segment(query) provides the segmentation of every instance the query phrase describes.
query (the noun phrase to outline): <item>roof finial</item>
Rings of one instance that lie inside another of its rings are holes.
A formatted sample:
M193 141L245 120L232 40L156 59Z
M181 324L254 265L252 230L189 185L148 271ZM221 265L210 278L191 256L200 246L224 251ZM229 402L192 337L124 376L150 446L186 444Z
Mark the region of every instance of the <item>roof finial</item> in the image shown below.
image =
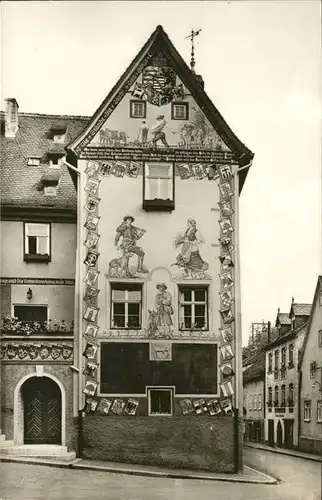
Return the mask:
M192 28L191 33L189 36L185 37L187 39L188 37L191 41L191 60L190 65L192 73L193 72L195 72L194 68L195 68L194 49L194 39L201 31L201 29L194 31Z

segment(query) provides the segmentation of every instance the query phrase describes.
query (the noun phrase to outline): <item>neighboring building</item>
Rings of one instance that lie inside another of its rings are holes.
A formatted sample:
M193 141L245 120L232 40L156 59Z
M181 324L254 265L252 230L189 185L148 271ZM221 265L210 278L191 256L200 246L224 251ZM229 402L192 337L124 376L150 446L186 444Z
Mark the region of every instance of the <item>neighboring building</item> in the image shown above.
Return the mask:
M79 218L79 244L77 282L78 313L76 319L80 335L77 357L80 373L78 390L80 409L84 408L83 431L85 457L226 471L233 471L237 462L234 421L231 406L241 407L241 347L239 343L239 317L238 276L239 270L237 213L238 200L253 154L236 137L205 93L202 78L186 65L159 25L79 136L67 147L67 158L78 186Z
M243 404L244 410L244 439L248 441L260 443L264 442L264 430L265 408L265 352L261 350L246 362L243 372L243 396L244 400Z
M298 407L298 361L307 327L307 323L311 308L311 304L295 304L293 298L289 314L283 313L278 309L276 321L276 327L279 332L279 336L265 347L266 355L266 373L265 377L266 401L267 409L265 419L265 441L274 446L290 448L298 445L298 421L297 417Z
M86 117L59 116L19 113L16 99L6 99L6 112L1 114L1 332L0 346L1 380L0 444L1 452L26 453L24 445L43 444L57 444L75 449L75 441L72 384L73 374L70 367L73 363L73 334L77 215L76 192L67 169L63 164L64 146L80 133L88 121Z
M299 390L300 403L299 408L299 447L304 451L322 454L322 277L319 275L313 300L311 313L308 324L306 336L304 340L299 362L300 379Z

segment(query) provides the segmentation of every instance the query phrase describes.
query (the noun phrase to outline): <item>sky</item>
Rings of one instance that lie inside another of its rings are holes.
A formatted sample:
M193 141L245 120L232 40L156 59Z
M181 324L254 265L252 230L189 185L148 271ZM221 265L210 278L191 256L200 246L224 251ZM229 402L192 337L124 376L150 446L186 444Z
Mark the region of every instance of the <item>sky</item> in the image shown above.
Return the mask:
M203 76L207 94L236 134L256 155L240 198L241 287L243 342L247 343L251 322L270 321L274 323L278 307L284 312L289 312L292 296L298 302L311 303L322 262L321 227L321 21L319 0L261 1L181 1L175 2L143 1L1 2L1 109L5 97L16 97L20 111L54 114L92 115L156 27L160 23L186 62L190 61L190 43L186 38L192 29L203 29L196 39L196 72Z

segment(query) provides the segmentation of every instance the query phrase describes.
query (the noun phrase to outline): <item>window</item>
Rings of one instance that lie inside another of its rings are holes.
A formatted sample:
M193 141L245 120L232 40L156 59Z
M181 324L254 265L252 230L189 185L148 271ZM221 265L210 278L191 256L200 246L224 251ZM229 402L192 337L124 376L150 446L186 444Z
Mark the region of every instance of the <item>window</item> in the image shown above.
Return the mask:
M58 133L54 135L53 139L55 143L63 143L65 140L65 133L62 133L58 134Z
M314 360L312 363L311 361L309 368L310 374L310 378L315 378L316 374L316 363Z
M261 410L262 408L262 395L260 394L258 394L258 407L257 405L258 410Z
M50 224L32 223L24 223L24 260L27 262L50 262Z
M51 186L47 185L49 186L44 186L44 192L45 196L56 196L57 188L57 186Z
M62 157L55 155L51 155L49 159L49 166L52 167L57 168L61 166L62 158Z
M251 396L249 396L249 411L252 411L253 409L253 401Z
M142 285L134 285L112 284L111 289L111 328L136 329L141 328L141 317L142 295Z
M131 100L130 103L130 117L133 118L146 118L146 101L136 100Z
M272 387L269 387L268 392L268 406L272 406L273 398L273 392Z
M208 328L207 288L191 287L179 287L179 330L207 330Z
M289 368L293 367L294 365L294 351L293 344L289 344L289 348L288 346L289 352Z
M273 360L273 355L274 354L270 353L268 355L268 373L271 373L272 372Z
M148 393L149 415L172 415L172 396L173 390L168 388L149 388Z
M274 393L274 406L278 406L279 404L279 390L278 386L275 386Z
M320 400L321 401L317 401L317 422L322 422L322 401Z
M286 362L286 347L283 347L281 351L281 362L282 366L285 366Z
M294 384L292 383L290 384L289 385L289 398L288 403L290 407L293 407L294 405Z
M255 412L257 409L257 397L255 394L253 397L253 408Z
M318 333L318 346L321 347L322 347L322 331L321 329Z
M171 114L171 118L174 120L188 120L189 116L189 112L188 103L172 103Z
M286 387L287 386L283 385L281 387L281 404L283 407L286 406Z
M308 421L307 422L311 420L311 401L304 401L304 421Z
M36 157L30 157L28 160L28 166L39 166L40 164L40 158Z
M20 305L14 305L14 317L20 321L24 323L28 323L30 324L36 322L42 324L48 320L48 307L46 306L32 305L34 306Z
M169 163L146 163L144 173L144 193L143 208L148 211L172 211L174 208L174 177L173 164Z
M274 354L275 358L275 367L274 365L275 370L278 370L279 368L279 352L277 349Z

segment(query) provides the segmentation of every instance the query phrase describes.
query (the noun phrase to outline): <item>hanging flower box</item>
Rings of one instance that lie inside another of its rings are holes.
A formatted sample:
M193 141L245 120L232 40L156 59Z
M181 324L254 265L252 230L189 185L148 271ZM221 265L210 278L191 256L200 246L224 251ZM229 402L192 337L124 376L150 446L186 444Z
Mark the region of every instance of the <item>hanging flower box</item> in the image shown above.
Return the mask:
M53 319L43 322L31 321L19 321L18 318L8 317L4 317L1 322L0 329L2 334L7 335L27 336L34 335L44 335L65 336L73 334L74 326L74 322L63 320L60 321Z

